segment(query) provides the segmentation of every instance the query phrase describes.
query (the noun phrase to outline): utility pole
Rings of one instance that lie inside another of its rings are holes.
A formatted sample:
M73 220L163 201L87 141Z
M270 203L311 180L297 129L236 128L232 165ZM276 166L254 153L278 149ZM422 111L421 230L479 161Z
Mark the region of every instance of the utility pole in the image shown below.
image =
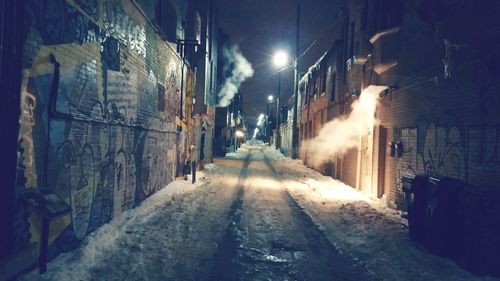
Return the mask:
M293 108L292 129L292 133L291 156L292 159L298 159L298 131L297 126L298 104L298 61L300 54L299 55L300 41L300 2L297 6L297 11L296 34L296 52L294 62L294 101Z

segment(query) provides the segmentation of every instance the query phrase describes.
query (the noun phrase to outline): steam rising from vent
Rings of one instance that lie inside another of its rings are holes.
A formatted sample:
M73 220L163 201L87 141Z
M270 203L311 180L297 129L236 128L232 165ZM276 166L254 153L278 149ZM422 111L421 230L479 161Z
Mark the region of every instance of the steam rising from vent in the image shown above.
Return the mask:
M358 100L352 103L350 115L337 118L325 124L320 131L318 136L304 143L304 148L307 155L307 161L316 166L327 162L331 160L336 156L341 156L346 153L349 149L356 147L360 145L360 138L372 130L375 123L375 112L380 92L387 88L384 86L368 86L361 94Z
M240 87L242 82L253 76L254 71L251 65L241 52L238 46L233 46L230 48L223 48L223 55L227 63L224 69L224 73L228 73L229 75L224 81L222 85L218 94L218 107L225 107L229 105L231 101L238 91Z

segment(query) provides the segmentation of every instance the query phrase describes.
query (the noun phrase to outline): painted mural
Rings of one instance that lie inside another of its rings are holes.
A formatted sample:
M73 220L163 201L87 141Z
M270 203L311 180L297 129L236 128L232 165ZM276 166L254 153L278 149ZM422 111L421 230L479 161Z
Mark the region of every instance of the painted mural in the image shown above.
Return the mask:
M176 175L179 137L176 128L176 119L180 106L181 78L181 59L153 31L131 1L72 0L34 1L28 3L26 7L28 18L23 82L21 94L22 100L20 122L18 173L18 192L44 187L50 188L72 207L71 215L51 223L50 250L52 256L77 246L86 235L125 211L132 208L173 180ZM17 217L19 248L37 241L40 222L34 214Z

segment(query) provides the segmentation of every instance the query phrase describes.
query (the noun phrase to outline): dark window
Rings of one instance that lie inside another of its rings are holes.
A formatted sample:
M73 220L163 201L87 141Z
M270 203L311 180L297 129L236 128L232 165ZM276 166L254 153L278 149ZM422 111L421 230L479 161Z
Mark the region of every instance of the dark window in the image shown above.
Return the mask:
M316 73L316 77L314 79L314 86L313 95L315 96L319 94L319 89L321 81L320 82L321 75L320 77L319 73Z
M325 94L326 90L326 84L327 74L326 67L323 67L322 73L321 86L321 94Z
M175 9L169 1L163 1L159 0L156 2L155 13L155 20L157 24L167 37L167 40L171 42L176 42L177 38L177 14Z
M303 102L305 106L308 103L309 89L308 83L304 83L303 85L302 83L303 89L302 93L305 93L303 94L304 100Z
M346 61L347 59L348 45L348 29L349 17L347 16L343 25L343 32L342 30L343 36L343 62L345 63L342 63L342 76L343 82L345 85L347 81L346 77L347 69Z
M330 96L330 102L334 102L335 101L336 91L336 73L333 73L331 83L332 86Z
M402 0L387 0L383 1L377 0L375 3L375 32L377 32L397 26L401 25L402 21Z

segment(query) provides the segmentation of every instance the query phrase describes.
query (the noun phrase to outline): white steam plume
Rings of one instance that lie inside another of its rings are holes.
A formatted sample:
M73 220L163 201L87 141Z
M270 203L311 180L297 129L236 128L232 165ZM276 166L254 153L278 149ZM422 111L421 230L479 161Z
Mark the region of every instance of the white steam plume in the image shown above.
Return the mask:
M249 78L253 76L254 71L251 65L241 52L238 46L233 46L230 48L223 48L223 55L227 62L227 64L224 68L224 72L229 72L229 76L225 79L222 85L218 94L219 99L218 106L221 107L225 107L229 105L231 101L238 91L240 86L242 82Z
M361 94L358 100L352 103L350 115L337 118L325 124L320 131L318 136L304 143L304 148L307 155L307 161L313 165L317 166L332 160L336 156L340 156L347 152L348 150L357 146L360 144L360 138L368 133L369 129L373 128L375 124L375 112L380 92L387 88L384 86L368 86Z

